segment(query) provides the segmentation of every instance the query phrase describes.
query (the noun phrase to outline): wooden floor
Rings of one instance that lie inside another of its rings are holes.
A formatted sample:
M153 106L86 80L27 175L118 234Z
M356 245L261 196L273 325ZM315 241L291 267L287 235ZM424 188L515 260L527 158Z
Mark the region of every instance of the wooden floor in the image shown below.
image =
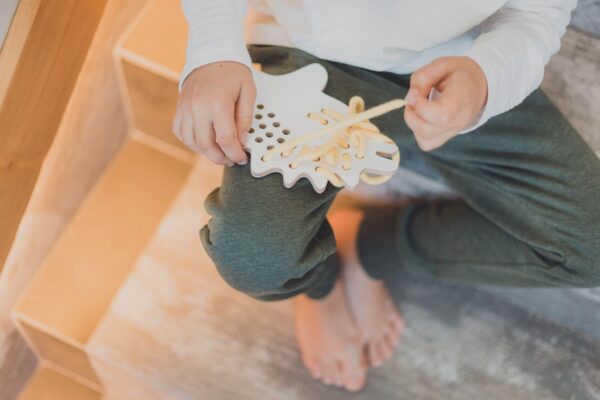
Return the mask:
M90 352L105 363L96 364L96 368L107 386L109 399L125 398L121 390L128 390L127 398L136 398L122 382L110 383L118 370L133 371L142 384L137 385L141 398L152 392L157 398L274 399L346 399L458 399L491 398L498 400L539 399L597 399L600 394L600 342L573 331L531 315L479 290L416 280L400 274L391 284L392 290L405 316L408 327L402 343L392 362L370 374L368 387L359 395L351 396L338 389L329 388L311 379L301 365L294 339L290 302L262 303L235 292L220 280L203 251L196 234L199 226L206 222L207 216L199 207L207 193L218 183L219 170L205 163L199 163L184 190L163 222L156 236L116 298L89 343Z
M326 387L310 379L301 366L293 336L290 303L259 303L231 290L220 280L203 251L196 233L207 217L200 206L207 193L218 184L219 171L205 162L197 167L181 196L164 221L153 242L122 289L90 342L90 350L97 359L96 366L100 376L107 384L108 398L161 398L276 399L285 394L288 399L345 398L384 399L468 399L475 398L512 399L600 399L600 340L533 314L506 301L506 297L471 288L419 281L407 276L400 276L390 285L405 315L408 327L403 343L392 362L370 374L368 387L359 395L351 396L339 390ZM600 55L600 41L570 29L563 41L566 45L549 67L544 88L591 145L600 150L598 80L600 66L592 54ZM123 385L119 368L132 372L139 382L132 392L132 385Z
M599 155L600 153L600 31L596 38L591 36L569 28L563 38L560 51L551 60L545 71L545 76L541 87L582 136ZM597 23L600 30L600 17ZM597 6L600 11L600 1Z

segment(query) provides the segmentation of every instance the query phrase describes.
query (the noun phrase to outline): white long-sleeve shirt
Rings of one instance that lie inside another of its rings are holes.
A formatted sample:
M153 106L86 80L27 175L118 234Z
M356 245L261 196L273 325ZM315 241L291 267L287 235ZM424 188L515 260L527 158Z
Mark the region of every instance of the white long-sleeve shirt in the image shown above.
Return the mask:
M517 105L541 83L545 65L557 50L577 0L408 0L266 0L250 1L251 7L260 14L245 30L250 33L246 39L244 25L248 0L180 0L189 25L188 44L186 62L181 78L181 83L194 68L218 61L237 61L251 68L251 61L245 43L285 45L296 47L321 58L345 63L377 71L388 71L398 73L411 73L438 57L454 55L466 55L479 64L486 76L488 87L488 100L479 120L474 123L472 129Z

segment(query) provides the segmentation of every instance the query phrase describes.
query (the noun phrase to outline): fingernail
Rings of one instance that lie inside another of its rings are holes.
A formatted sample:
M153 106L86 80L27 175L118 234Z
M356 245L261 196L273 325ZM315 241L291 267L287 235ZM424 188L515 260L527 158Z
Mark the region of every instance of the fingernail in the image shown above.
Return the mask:
M243 166L247 164L247 160L243 160L245 161L238 162L238 165Z
M248 144L248 135L247 133L240 136L240 144L241 144L243 149L245 150Z
M414 106L416 103L416 97L417 95L415 90L414 89L410 89L407 94L405 98L406 103L412 106Z

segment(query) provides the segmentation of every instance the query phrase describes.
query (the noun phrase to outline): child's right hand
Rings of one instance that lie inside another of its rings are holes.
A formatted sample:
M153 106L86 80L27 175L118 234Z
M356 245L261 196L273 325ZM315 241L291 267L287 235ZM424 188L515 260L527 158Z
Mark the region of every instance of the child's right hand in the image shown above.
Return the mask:
M231 166L235 163L242 165L247 164L247 155L242 149L240 138L251 128L256 91L251 71L245 65L235 62L216 62L197 68L190 73L183 83L173 124L173 130L176 136L189 148L204 155L212 161L218 164Z

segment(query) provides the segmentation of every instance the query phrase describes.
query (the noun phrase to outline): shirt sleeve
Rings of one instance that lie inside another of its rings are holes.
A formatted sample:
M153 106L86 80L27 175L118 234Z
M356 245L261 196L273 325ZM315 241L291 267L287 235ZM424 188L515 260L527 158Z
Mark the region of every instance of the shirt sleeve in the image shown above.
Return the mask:
M247 0L181 0L182 8L188 24L188 39L185 64L181 74L179 88L187 77L195 68L218 61L233 61L238 62L250 68L252 63L245 44L244 33L244 21L247 10Z
M481 33L467 55L481 67L486 77L488 86L488 96L487 103L477 122L464 133L472 130L483 124L492 117L507 111L519 104L534 90L541 84L545 67L551 56L557 52L560 46L560 41L570 20L571 12L576 6L577 0L509 0L504 6L482 24Z

